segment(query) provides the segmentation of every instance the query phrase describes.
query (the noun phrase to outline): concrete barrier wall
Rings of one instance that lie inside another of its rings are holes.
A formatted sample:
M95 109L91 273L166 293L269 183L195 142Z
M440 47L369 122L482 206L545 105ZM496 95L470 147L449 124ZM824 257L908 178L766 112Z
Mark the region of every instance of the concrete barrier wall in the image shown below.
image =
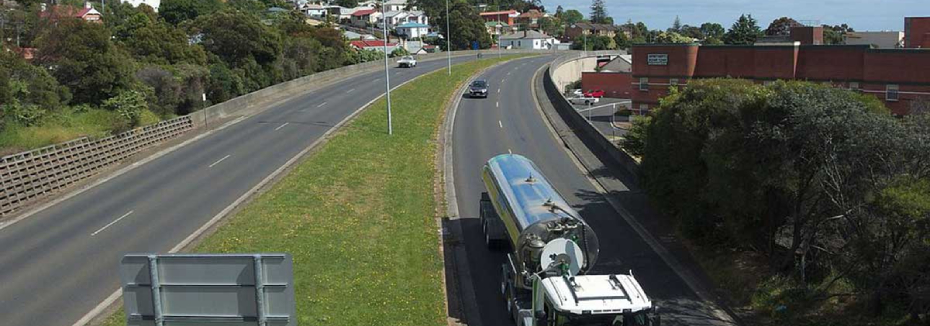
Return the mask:
M81 180L97 174L102 168L120 161L147 148L178 136L192 129L193 125L190 116L184 116L101 139L93 140L83 138L34 150L7 156L0 159L0 216L7 215L22 206Z
M600 151L606 154L616 163L624 167L633 177L635 181L639 182L639 163L630 155L611 142L608 138L586 120L568 101L556 81L560 78L569 78L577 71L579 79L581 75L579 68L585 68L593 58L589 57L581 58L573 56L559 58L554 61L544 75L544 86L547 97L551 102L558 113L585 143L594 145L593 151Z

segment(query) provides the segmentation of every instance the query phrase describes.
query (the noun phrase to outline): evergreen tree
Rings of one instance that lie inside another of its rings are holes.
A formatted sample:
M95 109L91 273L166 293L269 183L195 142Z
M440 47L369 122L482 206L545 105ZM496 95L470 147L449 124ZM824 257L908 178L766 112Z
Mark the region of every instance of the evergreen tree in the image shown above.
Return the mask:
M763 33L756 20L750 15L741 15L739 19L732 26L728 32L724 35L724 41L726 44L739 45L751 45L755 43L757 39L763 35Z
M612 19L608 15L606 7L604 0L593 0L591 7L591 23L604 24L612 23Z
M676 17L672 25L668 30L668 32L670 32L681 33L682 27L679 16L676 15Z

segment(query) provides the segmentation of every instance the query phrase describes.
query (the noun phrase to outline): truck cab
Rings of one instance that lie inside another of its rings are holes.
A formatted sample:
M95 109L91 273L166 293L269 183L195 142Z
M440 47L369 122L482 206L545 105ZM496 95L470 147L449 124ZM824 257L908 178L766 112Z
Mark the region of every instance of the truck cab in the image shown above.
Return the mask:
M547 326L659 326L660 320L654 306L632 275L611 274L609 275L596 275L549 277L541 280L538 285L541 289L542 298L536 298L544 302L534 302L534 319L532 324L526 323L530 320L524 321L523 325Z

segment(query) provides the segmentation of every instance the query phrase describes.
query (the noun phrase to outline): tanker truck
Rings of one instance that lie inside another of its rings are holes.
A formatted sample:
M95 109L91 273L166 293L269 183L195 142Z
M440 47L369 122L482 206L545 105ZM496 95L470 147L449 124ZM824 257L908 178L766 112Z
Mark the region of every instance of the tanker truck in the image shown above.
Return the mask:
M490 159L482 168L482 179L487 191L481 194L479 218L488 248L506 252L506 259L501 268L501 292L507 309L517 326L586 326L590 325L625 326L656 326L660 324L658 310L632 274L585 275L596 262L598 254L598 239L594 231L551 185L532 161L517 154L503 154Z

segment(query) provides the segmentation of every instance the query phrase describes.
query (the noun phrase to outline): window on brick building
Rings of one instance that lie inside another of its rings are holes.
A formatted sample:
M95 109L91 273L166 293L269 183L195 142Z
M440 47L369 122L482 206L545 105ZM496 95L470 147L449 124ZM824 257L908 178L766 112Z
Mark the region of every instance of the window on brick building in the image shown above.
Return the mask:
M886 86L886 101L898 101L899 97L899 92L898 94L899 89L898 85L890 84Z
M644 91L648 91L649 89L648 78L640 78L639 81L639 90Z
M648 113L649 108L648 104L640 104L639 106L639 110L641 115L644 115Z
M676 78L671 78L669 81L669 85L672 86L677 86L679 84L679 80Z
M859 83L857 82L849 82L849 89L853 91L858 91L859 89Z

